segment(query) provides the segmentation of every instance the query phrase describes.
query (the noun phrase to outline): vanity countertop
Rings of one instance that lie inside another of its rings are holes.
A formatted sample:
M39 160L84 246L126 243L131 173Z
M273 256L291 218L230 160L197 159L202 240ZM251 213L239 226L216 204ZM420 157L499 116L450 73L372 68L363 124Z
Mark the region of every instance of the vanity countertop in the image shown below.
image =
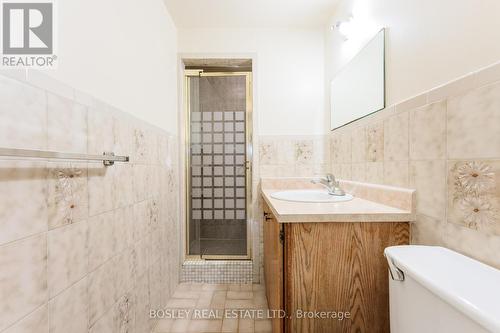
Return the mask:
M263 198L276 218L280 223L315 222L407 222L415 220L415 190L379 185L346 181L341 181L341 186L354 197L351 201L332 203L309 203L285 201L272 198L271 194L275 192L290 189L312 189L321 187L310 183L310 178L270 178L262 179L261 190Z

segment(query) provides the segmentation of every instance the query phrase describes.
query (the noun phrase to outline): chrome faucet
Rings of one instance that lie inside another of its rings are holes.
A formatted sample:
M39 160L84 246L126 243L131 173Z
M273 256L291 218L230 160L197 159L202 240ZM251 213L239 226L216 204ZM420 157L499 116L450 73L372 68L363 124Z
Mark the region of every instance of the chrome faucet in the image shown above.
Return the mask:
M332 174L328 173L329 174L326 174L325 178L315 179L310 181L314 184L319 184L325 187L330 195L342 196L346 194L344 190L340 188L340 184L339 183Z

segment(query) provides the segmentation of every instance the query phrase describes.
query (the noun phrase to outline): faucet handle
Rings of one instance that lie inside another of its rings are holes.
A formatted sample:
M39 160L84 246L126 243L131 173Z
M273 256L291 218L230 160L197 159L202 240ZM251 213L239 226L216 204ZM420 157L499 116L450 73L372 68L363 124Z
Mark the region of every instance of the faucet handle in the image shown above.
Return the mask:
M335 177L333 174L329 173L327 173L325 177L328 182L332 182L334 183L336 182Z

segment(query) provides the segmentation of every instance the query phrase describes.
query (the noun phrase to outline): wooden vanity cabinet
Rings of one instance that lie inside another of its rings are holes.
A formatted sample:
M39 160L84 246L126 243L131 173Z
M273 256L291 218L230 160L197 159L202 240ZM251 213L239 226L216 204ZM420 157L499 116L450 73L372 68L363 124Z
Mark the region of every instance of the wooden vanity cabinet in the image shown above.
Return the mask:
M264 206L264 270L267 296L270 309L281 309L286 311L287 317L283 319L273 319L273 333L283 332L296 333L325 333L350 332L389 333L389 309L388 270L383 251L388 246L409 244L409 222L356 222L278 223L268 206ZM332 318L326 319L296 318L297 310L308 311L322 311L349 312L351 317L341 320Z

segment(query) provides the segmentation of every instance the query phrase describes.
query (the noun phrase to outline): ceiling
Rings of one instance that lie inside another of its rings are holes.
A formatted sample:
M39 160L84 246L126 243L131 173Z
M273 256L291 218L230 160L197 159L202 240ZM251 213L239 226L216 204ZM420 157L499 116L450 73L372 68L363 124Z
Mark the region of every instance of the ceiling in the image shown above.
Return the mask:
M178 28L303 28L322 27L333 13L334 7L340 0L164 0L169 11L175 23Z

